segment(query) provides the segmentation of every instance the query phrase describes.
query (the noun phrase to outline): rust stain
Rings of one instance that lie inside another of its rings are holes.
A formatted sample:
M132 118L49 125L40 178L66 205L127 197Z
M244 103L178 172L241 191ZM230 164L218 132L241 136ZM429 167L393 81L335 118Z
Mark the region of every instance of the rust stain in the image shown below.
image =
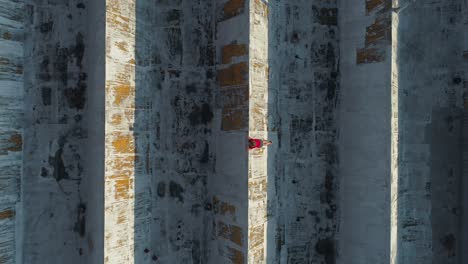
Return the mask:
M129 170L133 170L136 159L136 155L131 155L123 157L121 156L114 157L107 162L108 167L114 171L119 172L127 171Z
M387 9L391 7L391 1L387 0L366 0L366 14L368 15L372 12L378 9Z
M264 2L260 0L255 0L254 5L254 9L255 13L262 15L265 18L267 18L269 13L268 5Z
M246 84L247 83L248 73L248 66L246 62L242 62L240 63L231 65L230 67L223 69L218 70L218 81L221 86L230 86Z
M253 249L263 245L264 241L264 228L263 224L261 224L250 229L249 232L249 249Z
M261 179L250 180L248 184L248 188L249 192L248 196L250 201L255 201L262 200L266 198L267 186L267 181L266 177L262 177Z
M321 8L319 9L314 9L314 12L317 17L319 24L323 25L332 26L336 26L338 22L338 9L336 8Z
M391 42L391 19L390 12L391 2L388 0L366 0L366 11L368 16L371 11L380 10L375 16L375 20L370 26L366 27L365 44L363 48L357 49L356 58L356 64L364 64L380 62L384 61L386 58L385 54L386 48Z
M116 47L125 52L128 52L128 43L126 41L122 41L120 42L116 42L115 45Z
M117 153L124 153L126 154L135 153L134 140L133 136L130 134L115 133L113 139L112 144L114 148Z
M11 40L12 38L12 34L8 32L5 32L2 37L3 39L7 40Z
M253 107L251 110L251 119L253 119L253 130L257 131L261 131L264 130L267 124L266 123L266 117L263 110L264 110L264 107Z
M370 45L376 44L377 42L382 41L390 40L391 36L391 30L390 21L391 20L386 17L382 17L376 19L373 24L368 27L367 27L366 31L365 44L367 48Z
M130 23L130 19L127 17L114 13L108 13L107 18L108 25L118 31L129 33L133 33L131 32Z
M243 233L241 227L234 225L229 225L219 220L218 225L218 236L222 237L229 240L238 245L241 246L243 245Z
M223 109L222 118L222 130L225 131L229 131L240 130L248 127L248 109L231 109L233 110L228 110L224 111Z
M122 123L122 115L120 114L115 114L112 116L111 123L113 125L118 125Z
M119 214L117 220L117 224L121 224L127 222L128 217L126 212L122 212L124 213Z
M134 60L133 58L129 60L128 63L134 65L136 64L135 58Z
M118 200L126 200L131 197L130 193L131 187L133 184L133 180L129 178L124 178L122 179L117 179L114 181L115 195L115 199Z
M109 12L110 11L117 13L121 13L121 0L108 0L107 3L106 8Z
M10 60L9 59L4 57L0 57L0 65L6 65L10 64Z
M235 217L236 211L236 207L233 205L223 201L220 201L216 196L214 197L213 198L213 209L215 214L218 214L225 215L229 213L234 219Z
M21 151L22 149L22 143L23 143L22 139L22 135L16 132L14 132L7 141L6 143L8 147L5 148L4 151L17 152Z
M385 50L384 50L377 48L362 48L364 49L359 49L357 50L356 63L359 64L365 64L370 63L381 62L385 60Z
M15 213L13 210L9 209L8 210L2 211L0 213L0 220L6 219L10 219L10 218L14 217Z
M129 85L120 85L114 88L115 97L114 100L114 105L119 106L121 105L123 101L133 95L134 91L134 87L133 87ZM133 102L130 103L133 105Z
M264 259L264 248L262 247L257 249L253 252L252 256L253 254L253 263L263 263Z
M223 10L223 15L221 19L222 20L226 20L233 17L243 13L245 8L245 0L230 0L224 5Z
M233 57L236 57L246 55L248 51L247 46L244 44L231 44L224 46L222 49L222 63L225 64L231 63Z
M244 254L240 251L236 249L229 247L228 246L229 254L229 259L231 260L232 264L244 264Z

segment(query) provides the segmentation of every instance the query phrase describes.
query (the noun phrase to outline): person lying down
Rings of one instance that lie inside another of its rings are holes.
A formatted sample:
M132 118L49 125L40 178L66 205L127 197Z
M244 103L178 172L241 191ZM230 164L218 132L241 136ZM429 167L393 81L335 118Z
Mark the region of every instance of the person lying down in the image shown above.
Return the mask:
M262 139L250 138L250 136L248 142L249 150L257 148L262 148L264 146L268 146L272 144L272 142L273 141L269 140Z

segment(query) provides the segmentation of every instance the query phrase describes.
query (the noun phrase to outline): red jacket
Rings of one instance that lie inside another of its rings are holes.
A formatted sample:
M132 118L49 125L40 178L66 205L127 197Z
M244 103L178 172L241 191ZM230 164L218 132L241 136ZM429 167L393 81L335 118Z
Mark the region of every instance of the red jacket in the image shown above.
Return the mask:
M263 141L259 139L251 138L249 138L249 149L260 148L263 146ZM250 141L256 142L255 143L255 144L252 148L250 145Z

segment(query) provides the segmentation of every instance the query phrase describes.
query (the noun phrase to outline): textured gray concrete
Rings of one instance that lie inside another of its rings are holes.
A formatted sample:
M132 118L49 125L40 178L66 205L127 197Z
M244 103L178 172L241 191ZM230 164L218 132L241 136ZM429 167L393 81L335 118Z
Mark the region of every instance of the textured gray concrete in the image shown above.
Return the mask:
M389 208L390 188L390 91L391 66L389 9L385 7L386 1L377 1L380 5L370 6L368 1L340 1L339 10L340 45L340 77L339 150L340 206L341 212L339 234L339 252L338 263L389 263L390 239L390 212Z
M15 1L4 0L0 2L0 263L21 263L21 221L23 220L21 206L22 195L21 190L21 185L23 145L22 120L24 102L23 91L23 67L24 17L24 5Z
M421 2L403 1L399 3L397 36L398 44L397 55L398 95L399 101L398 108L399 148L398 228L397 263L460 263L459 255L465 250L460 248L460 218L459 187L461 178L461 129L463 94L463 73L460 68L462 57L462 36L459 31L462 20L461 13L462 1L433 1L429 3Z
M87 213L94 210L95 205L102 213L102 199L95 199L95 195L99 196L98 180L99 175L91 175L87 168L96 169L87 165L88 149L88 124L100 120L89 119L87 114L88 100L88 51L98 47L89 48L87 44L88 24L87 1L27 1L25 59L25 97L24 156L23 160L24 168L22 187L25 194L23 202L23 263L63 263L66 258L68 263L89 263L87 257L94 249L93 237L100 237L91 233L99 231L100 221L94 217L92 224L87 222Z
M137 139L136 143L137 153L141 153L141 168L137 168L135 179L135 263L154 263L155 258L160 263L207 263L207 232L211 226L205 225L208 199L207 185L214 172L212 138L214 87L215 82L213 70L214 63L213 36L213 18L211 14L213 9L211 1L161 1L155 5L152 1L136 1L136 12L135 53L136 57L135 90L135 112L134 134Z
M275 227L269 230L267 239L276 241L268 249L268 263L336 263L336 235L339 216L338 201L338 147L337 143L338 129L337 122L339 90L338 57L339 59L337 1L275 1L270 3L269 52L270 82L269 81L270 129L278 132L273 151L274 158L270 158L269 184L274 186L274 192L269 194L270 201L274 204L275 210L271 212Z
M467 3L463 0L401 1L375 0L344 1L317 0L0 0L0 263L169 263L388 264L462 264L468 261L467 195L466 130L468 40L465 36ZM247 151L247 136L267 137L275 142L267 149Z

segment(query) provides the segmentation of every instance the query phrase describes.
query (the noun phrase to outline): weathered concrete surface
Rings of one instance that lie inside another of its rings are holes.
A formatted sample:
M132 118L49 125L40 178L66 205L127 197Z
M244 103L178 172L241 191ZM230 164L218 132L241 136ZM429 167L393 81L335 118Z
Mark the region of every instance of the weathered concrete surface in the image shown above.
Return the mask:
M85 179L95 176L89 174L87 161L88 137L87 95L89 70L87 68L88 51L94 49L87 46L88 28L87 1L72 0L68 1L32 1L25 1L26 7L24 14L26 18L25 63L25 91L24 154L23 158L24 172L22 182L23 202L23 216L22 235L23 263L89 263L88 256L95 248L93 239L88 229L87 213L94 210L94 204L103 210L98 200L89 200L94 198L83 193Z
M339 195L341 215L340 219L339 250L338 263L389 263L390 241L390 153L391 81L390 0L376 1L364 0L360 1L340 1L339 10L340 45L340 90L339 131L340 137L338 146L340 165L339 169L340 185Z
M268 138L268 80L269 76L268 61L268 16L269 14L268 1L255 0L250 2L249 62L249 136L256 138ZM248 263L266 263L267 249L266 233L268 228L267 218L268 178L267 162L268 158L267 151L264 147L263 149L256 149L250 152L248 161L249 167L248 198Z
M213 233L210 237L209 263L228 263L239 264L248 263L248 164L247 141L249 126L249 34L250 0L224 0L215 2L215 35L214 44L216 52L216 77L215 102L213 126L215 165L215 173L208 181L208 190L213 201Z
M468 262L468 239L468 192L465 190L468 190L468 172L468 80L468 33L467 29L468 21L468 2L464 1L462 8L463 23L461 27L463 40L461 46L463 50L463 60L461 65L463 70L463 118L462 125L463 123L462 134L462 172L460 185L460 214L461 218L459 222L461 234L459 238L460 244L459 243L460 263L464 263Z
M463 33L467 7L463 0L395 1L392 9L390 0L337 1L333 0L128 0L0 0L0 153L0 263L297 263L370 263L465 263L467 259L466 190L467 181L462 176L462 151L466 146L463 92L466 87L467 46ZM247 136L272 139L274 143L270 148L247 152Z
M460 32L462 20L461 14L463 1L435 1L427 2L401 1L396 5L398 24L396 36L398 45L395 55L397 67L396 74L398 89L398 175L397 212L398 216L397 249L392 247L395 263L461 263L459 256L465 249L460 248L461 233L460 226L460 213L459 188L461 177L461 129L463 98L463 72L460 66L463 58L462 47L462 36Z
M90 32L87 36L86 45L88 47L88 57L86 67L88 69L87 110L84 115L86 120L92 120L87 127L88 143L85 147L85 153L84 161L86 165L87 177L83 177L81 192L88 202L87 210L86 217L86 237L87 241L86 260L84 263L93 264L103 263L104 255L104 217L105 213L104 200L104 175L105 147L105 108L105 66L105 11L106 3L102 0L95 0L87 2L87 32Z
M338 127L337 119L340 91L338 81L339 77L338 66L339 50L338 13L336 1L271 1L270 5L269 32L269 63L270 75L268 96L269 100L269 131L275 145L270 151L269 186L274 185L274 189L269 187L268 200L271 204L270 223L275 226L269 229L267 239L275 242L268 242L268 263L336 263L337 233L339 215L338 202Z
M0 263L21 263L21 245L21 230L21 178L22 172L23 138L22 124L24 100L23 93L23 65L24 7L23 3L10 0L1 0L0 5Z

